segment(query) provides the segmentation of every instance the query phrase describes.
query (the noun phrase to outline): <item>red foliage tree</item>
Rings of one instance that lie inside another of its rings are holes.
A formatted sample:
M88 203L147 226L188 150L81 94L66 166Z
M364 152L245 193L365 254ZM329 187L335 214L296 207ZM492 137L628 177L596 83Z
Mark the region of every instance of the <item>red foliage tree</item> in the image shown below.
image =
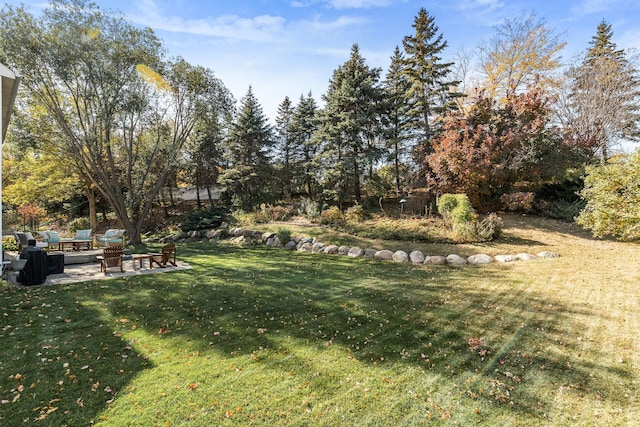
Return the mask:
M434 152L425 158L431 172L427 178L432 189L443 192L466 193L475 208L482 210L493 209L499 206L500 196L510 191L516 183L524 183L533 188L563 172L570 157L557 129L550 125L549 100L536 85L527 92L511 96L504 106L498 106L494 100L479 92L470 109L466 112L458 111L449 113L444 119L443 132L433 141Z

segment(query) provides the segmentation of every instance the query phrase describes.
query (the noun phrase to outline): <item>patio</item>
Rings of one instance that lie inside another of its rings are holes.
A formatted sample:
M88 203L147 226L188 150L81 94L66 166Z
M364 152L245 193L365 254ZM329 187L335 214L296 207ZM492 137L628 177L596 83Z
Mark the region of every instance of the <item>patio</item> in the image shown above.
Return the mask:
M177 260L176 267L169 264L165 267L159 267L149 268L147 263L143 268L139 268L139 260L125 259L123 263L124 272L120 272L119 269L111 269L104 273L100 271L100 263L95 260L95 254L90 262L82 263L70 263L65 262L64 273L48 275L45 282L41 286L67 284L85 281L111 279L146 274L168 273L169 272L186 270L192 267L188 264ZM36 286L24 286L11 279L10 275L17 275L17 272L8 270L5 279L10 283L19 288L32 288ZM65 254L65 261L67 261L67 254Z

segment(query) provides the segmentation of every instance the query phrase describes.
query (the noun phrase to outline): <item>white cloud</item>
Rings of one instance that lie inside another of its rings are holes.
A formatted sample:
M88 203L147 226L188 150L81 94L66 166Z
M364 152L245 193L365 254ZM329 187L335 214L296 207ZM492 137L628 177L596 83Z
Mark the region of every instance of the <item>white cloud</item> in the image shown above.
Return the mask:
M211 16L194 19L186 19L178 15L166 16L161 13L156 6L154 0L142 0L139 7L139 13L128 15L130 19L137 24L150 27L156 30L210 37L216 37L230 40L249 41L264 43L302 45L303 42L312 43L321 41L325 43L332 38L338 37L340 31L355 28L366 23L365 20L355 17L340 16L326 21L320 17L295 21L287 21L284 17L275 15L261 15L249 17L243 17L235 15Z
M573 12L579 15L584 15L606 11L609 7L613 7L617 0L585 0L572 8Z
M504 7L504 2L500 0L462 0L458 2L456 7L463 12L488 12L497 10Z
M389 6L394 3L393 0L331 0L330 2L331 6L338 10L343 9L365 9L377 7L384 7Z

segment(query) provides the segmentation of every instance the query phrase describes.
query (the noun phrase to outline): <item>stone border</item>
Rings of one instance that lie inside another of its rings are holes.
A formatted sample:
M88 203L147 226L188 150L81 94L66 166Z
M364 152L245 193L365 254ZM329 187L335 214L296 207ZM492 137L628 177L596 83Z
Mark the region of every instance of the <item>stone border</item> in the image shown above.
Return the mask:
M452 265L456 266L469 265L486 265L494 262L503 263L541 259L556 258L561 255L553 252L543 251L536 255L525 253L498 255L492 257L486 254L477 254L464 258L456 254L443 255L425 255L420 250L415 250L408 253L404 251L379 250L371 248L350 247L324 244L311 237L292 237L290 241L284 244L280 240L275 232L263 232L235 227L227 230L229 224L223 223L219 229L203 231L192 231L188 233L181 233L167 236L156 241L163 243L180 243L202 241L216 241L228 238L233 242L241 244L249 243L254 244L263 244L268 247L281 247L287 250L294 250L305 252L343 255L356 258L361 257L378 260L427 265Z

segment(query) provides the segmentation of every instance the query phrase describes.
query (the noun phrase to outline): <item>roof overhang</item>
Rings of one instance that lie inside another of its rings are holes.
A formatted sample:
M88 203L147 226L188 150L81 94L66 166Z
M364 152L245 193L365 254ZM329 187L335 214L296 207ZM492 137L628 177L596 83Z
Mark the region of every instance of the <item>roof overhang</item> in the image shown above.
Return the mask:
M7 68L7 67L0 63L0 73L1 83L0 87L2 94L2 102L0 111L2 115L1 119L2 127L1 131L2 133L2 140L3 142L7 130L12 111L12 110L17 93L20 79L16 74Z

